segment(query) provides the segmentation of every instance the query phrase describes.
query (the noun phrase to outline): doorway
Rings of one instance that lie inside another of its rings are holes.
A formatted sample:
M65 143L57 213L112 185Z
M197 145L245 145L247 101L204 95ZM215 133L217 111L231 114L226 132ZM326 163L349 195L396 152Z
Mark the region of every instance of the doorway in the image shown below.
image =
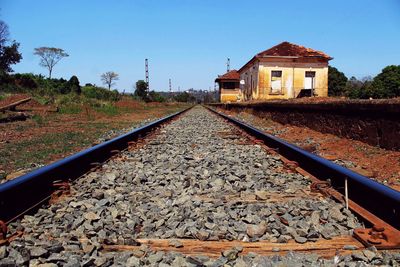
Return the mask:
M305 72L304 89L309 90L311 91L311 95L314 96L315 82L315 71L307 71Z

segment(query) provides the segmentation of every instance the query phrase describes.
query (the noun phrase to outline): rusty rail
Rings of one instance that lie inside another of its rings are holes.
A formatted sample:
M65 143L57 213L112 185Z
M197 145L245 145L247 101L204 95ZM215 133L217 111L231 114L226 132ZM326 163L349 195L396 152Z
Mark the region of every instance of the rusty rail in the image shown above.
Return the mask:
M288 159L297 162L301 168L318 178L324 180L330 180L332 187L342 194L344 194L344 187L345 179L348 179L349 198L357 204L390 225L399 230L400 228L400 192L393 189L325 159L302 149L281 139L266 133L254 127L229 116L219 112L209 107L206 108L234 124L256 138L262 140L267 146L277 150L282 155Z

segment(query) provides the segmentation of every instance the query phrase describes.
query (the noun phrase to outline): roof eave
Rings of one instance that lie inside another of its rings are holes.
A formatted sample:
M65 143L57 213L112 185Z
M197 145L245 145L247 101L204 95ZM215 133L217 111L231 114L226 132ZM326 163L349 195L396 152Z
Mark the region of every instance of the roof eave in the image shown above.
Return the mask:
M256 55L257 56L254 56L244 65L238 70L239 73L244 70L247 66L258 58L260 57Z
M309 58L319 58L324 59L328 61L333 59L333 57L327 56L273 56L265 55L263 56L258 56L258 58L290 58L294 59Z
M234 79L236 78L217 78L216 77L215 82L222 81L239 81L240 79L241 78Z
M299 56L275 56L265 55L261 55L257 57L262 58L299 58Z

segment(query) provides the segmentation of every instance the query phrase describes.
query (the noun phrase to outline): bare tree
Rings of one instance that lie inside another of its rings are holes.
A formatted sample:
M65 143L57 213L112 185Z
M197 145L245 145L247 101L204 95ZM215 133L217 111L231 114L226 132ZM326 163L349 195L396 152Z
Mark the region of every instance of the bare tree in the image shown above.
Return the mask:
M40 47L34 49L34 55L38 55L40 58L40 66L47 68L49 71L49 78L51 78L52 71L54 66L63 58L69 56L64 50L60 48L48 47Z
M101 76L102 83L107 85L109 90L111 89L111 86L115 85L115 82L113 81L119 80L119 75L116 73L112 71L108 71L110 72L103 73Z
M9 37L9 33L8 26L5 22L0 20L0 47L3 47L7 41Z

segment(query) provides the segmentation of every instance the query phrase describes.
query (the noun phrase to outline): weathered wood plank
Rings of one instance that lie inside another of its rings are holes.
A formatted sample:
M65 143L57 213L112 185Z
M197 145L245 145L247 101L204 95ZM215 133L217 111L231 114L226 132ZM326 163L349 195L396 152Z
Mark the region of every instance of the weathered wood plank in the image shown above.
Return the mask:
M31 100L31 98L27 98L20 100L7 105L6 106L0 107L0 111L7 110L11 110L17 106L27 102Z
M242 246L243 248L242 254L246 254L252 252L262 255L269 256L267 255L285 254L289 251L292 251L304 253L316 253L323 257L332 257L338 253L345 254L351 253L351 251L342 249L346 245L351 245L359 250L365 248L362 244L351 236L342 236L333 238L330 240L321 239L315 242L308 242L304 244L297 243L292 240L287 243L273 243L266 241L253 242L233 241L204 241L189 239L177 239L184 245L180 249L169 245L170 239L137 239L139 243L148 245L152 250L161 251L175 251L187 255L193 256L200 255L204 255L215 258L220 256L222 251L229 249L236 246ZM139 250L140 246L116 245L103 245L104 251L128 251ZM276 252L277 248L280 251Z
M13 113L8 115L7 117L1 118L0 119L0 123L4 123L18 121L23 121L30 117L27 114L19 112L15 113Z

